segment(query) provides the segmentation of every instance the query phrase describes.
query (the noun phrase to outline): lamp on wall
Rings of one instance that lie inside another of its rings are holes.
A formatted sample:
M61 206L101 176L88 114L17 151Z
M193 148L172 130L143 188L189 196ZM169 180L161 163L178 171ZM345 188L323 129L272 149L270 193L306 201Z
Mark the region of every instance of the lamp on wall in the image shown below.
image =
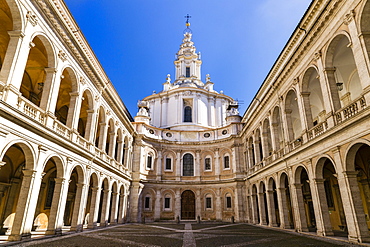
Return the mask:
M335 71L334 72L336 84L338 91L342 91L343 89L343 82L340 82L338 79L336 68L337 67L334 67Z

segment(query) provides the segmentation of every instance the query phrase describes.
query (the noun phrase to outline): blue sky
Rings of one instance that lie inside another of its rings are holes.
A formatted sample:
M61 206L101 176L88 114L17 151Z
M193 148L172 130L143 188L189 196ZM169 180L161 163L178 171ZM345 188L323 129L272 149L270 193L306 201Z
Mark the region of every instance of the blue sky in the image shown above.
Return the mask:
M209 73L216 91L223 90L225 94L244 102L239 110L243 114L308 7L311 0L169 0L64 0L114 86L132 115L136 115L138 100L161 90L168 73L173 79L175 70L173 62L182 40L186 20L184 16L188 14L192 16L190 20L194 43L197 49L202 55L202 80L205 81L205 75Z

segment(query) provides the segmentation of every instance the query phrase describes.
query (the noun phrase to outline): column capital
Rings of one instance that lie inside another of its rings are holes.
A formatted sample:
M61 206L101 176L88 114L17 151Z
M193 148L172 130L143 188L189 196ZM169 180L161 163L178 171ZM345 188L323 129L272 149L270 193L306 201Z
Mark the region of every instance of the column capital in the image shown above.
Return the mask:
M25 35L25 33L20 30L11 30L13 31L8 31L8 35L12 38L14 37L23 38Z
M35 170L28 169L24 169L23 171L22 169L22 173L25 174L22 176L26 177L30 177L35 175L37 171Z

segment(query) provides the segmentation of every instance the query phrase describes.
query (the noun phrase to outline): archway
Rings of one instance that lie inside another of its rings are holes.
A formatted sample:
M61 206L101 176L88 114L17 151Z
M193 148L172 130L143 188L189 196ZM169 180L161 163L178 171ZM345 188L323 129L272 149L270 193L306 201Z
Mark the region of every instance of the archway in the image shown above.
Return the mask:
M305 231L309 230L310 231L316 231L316 225L315 214L310 186L310 183L307 171L304 167L301 166L296 169L296 182L295 189L297 196L297 200L298 206L297 210L298 216L300 220L300 226L298 226L299 230Z
M14 144L7 150L4 156L2 161L2 165L0 175L0 225L0 235L10 235L14 220L21 190L22 190L23 172L22 172L25 168L27 161L27 159L24 151L19 144Z
M54 228L54 226L49 226L49 222L55 222L56 215L54 211L58 206L52 204L57 204L57 200L53 198L57 198L61 191L61 187L56 185L56 181L63 176L63 168L61 162L61 160L56 157L48 159L43 171L44 176L42 178L41 187L40 185L39 195L36 208L34 217L33 230L38 231L45 231L50 228ZM53 219L50 218L53 217Z
M181 219L184 220L194 220L195 218L195 195L193 191L189 190L186 190L182 193L181 198Z
M288 228L292 229L295 227L294 222L292 205L291 201L291 197L289 185L288 177L286 173L283 173L280 178L280 185L278 191L278 200L280 212L279 211L280 219L280 223L282 228Z

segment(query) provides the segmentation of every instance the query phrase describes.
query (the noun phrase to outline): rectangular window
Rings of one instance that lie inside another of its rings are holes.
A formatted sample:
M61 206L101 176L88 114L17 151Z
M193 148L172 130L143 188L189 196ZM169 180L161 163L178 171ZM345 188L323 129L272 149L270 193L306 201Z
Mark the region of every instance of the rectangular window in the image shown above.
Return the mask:
M206 197L206 209L211 209L212 207L212 198L210 197Z
M149 209L150 207L150 197L145 197L145 201L144 205L145 203L144 207L145 209Z
M171 165L172 161L171 158L166 158L165 169L166 170L172 170L172 163Z
M209 158L205 158L205 170L211 170L211 159Z
M226 198L226 206L227 208L231 208L232 207L232 203L231 198L232 197L228 196Z
M230 168L229 157L230 156L224 156L224 169L229 169Z
M186 67L186 77L190 77L190 67Z
M147 169L152 169L152 156L148 155L147 158Z
M170 209L170 198L165 198L164 203L164 208L166 209Z

